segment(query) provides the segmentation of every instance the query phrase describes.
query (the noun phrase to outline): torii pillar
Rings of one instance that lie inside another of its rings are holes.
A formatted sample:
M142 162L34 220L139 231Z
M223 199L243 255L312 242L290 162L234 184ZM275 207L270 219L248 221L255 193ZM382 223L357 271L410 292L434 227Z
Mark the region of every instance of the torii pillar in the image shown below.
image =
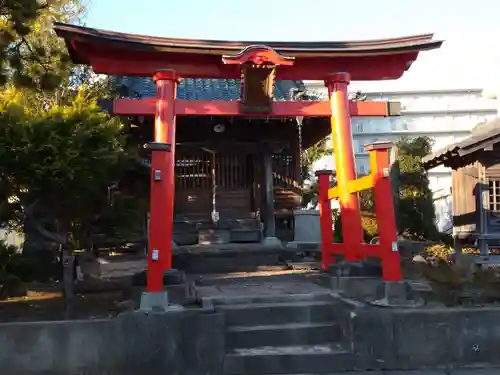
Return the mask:
M176 73L171 70L164 70L156 73L153 78L157 86L157 95L154 128L154 141L145 146L152 151L151 166L150 215L148 250L148 263L147 288L141 300L141 310L166 309L168 305L168 296L163 287L164 271L172 268L172 250L173 216L175 185L175 106L176 88L178 79Z

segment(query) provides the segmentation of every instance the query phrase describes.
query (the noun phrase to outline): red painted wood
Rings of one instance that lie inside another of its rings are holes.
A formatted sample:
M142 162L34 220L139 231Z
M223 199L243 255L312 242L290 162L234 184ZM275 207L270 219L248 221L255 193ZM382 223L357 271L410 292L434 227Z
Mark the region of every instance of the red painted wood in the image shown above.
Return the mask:
M365 259L368 257L380 258L382 262L382 274L384 281L398 281L402 280L402 275L400 263L400 255L398 251L393 251L393 244L397 243L397 230L390 179L383 175L384 169L389 167L389 156L388 154L390 146L371 148L371 152L375 153L376 166L372 172L374 180L374 194L375 206L379 235L379 244L353 243L349 245L349 237L344 237L350 233L343 232L344 242L340 244L332 242L327 236L332 232L327 226L326 221L320 213L321 241L322 254L323 261L326 259L331 260L335 254L343 255L347 258L348 254L356 254L358 259ZM321 199L323 198L326 190L324 186L325 182L321 185L322 177L320 174L318 183L321 213L321 204L325 207L330 207L330 201Z
M294 58L292 57L283 56L275 51L275 50L267 46L257 46L253 45L246 48L236 55L225 55L221 57L224 64L232 64L241 65L250 62L256 65L262 65L269 64L279 66L292 66L294 63Z
M331 254L330 248L333 242L333 223L331 203L328 197L328 191L330 187L330 181L331 171L319 171L316 173L318 176L318 194L320 217L321 244L322 264L322 269L327 272L329 264L333 264L334 260Z
M240 110L240 103L237 101L226 101L176 100L175 105L175 111L176 115L208 115L212 116L221 115L234 116L247 115L258 116L259 114L242 113ZM331 115L331 109L329 101L309 101L302 102L285 101L273 103L273 110L271 114L267 113L262 115L267 117L270 116L322 116L326 117ZM155 109L156 98L146 98L144 99L118 99L113 102L113 113L117 115L140 115L144 116L149 115L154 115ZM349 102L351 116L380 116L384 117L389 115L387 102L379 101L358 102L354 101Z
M145 52L125 55L107 51L103 47L79 44L79 51L84 55L88 56L89 62L95 72L110 75L149 76L150 77L158 71L166 68L174 70L183 78L240 78L240 65L223 64L221 56L213 55L201 55L189 53L161 53ZM276 70L276 80L322 80L333 71L347 71L351 74L352 80L373 80L396 79L401 77L411 63L417 59L418 52L410 52L390 55L354 56L343 56L333 55L329 58L321 57L296 57L293 66L282 66Z
M144 116L155 115L156 111L156 104L157 100L156 98L134 99L124 98L126 99L117 99L113 101L113 113L111 113L115 115L130 116Z
M396 224L391 183L389 177L383 177L384 169L389 168L389 146L384 148L377 148L370 152L375 152L376 165L372 173L374 181L374 185L373 190L378 227L379 241L379 255L382 261L383 280L388 281L398 281L402 280L402 276L400 264L400 256L398 251L393 251L393 244L397 244L397 228Z
M358 193L350 193L348 185L349 181L356 179L356 173L354 159L352 140L352 129L350 115L350 108L347 89L350 78L348 73L339 73L334 75L330 75L325 81L329 92L331 108L331 124L333 147L335 151L336 176L339 193L339 199L341 215L343 241L346 246L345 261L353 261L359 259L359 247L363 240L363 231L361 223L361 215L359 205Z
M180 78L176 71L168 69L164 69L156 72L153 76L153 81L158 84L159 81L167 80L170 81L175 81L177 84Z
M172 256L172 238L174 191L175 141L175 114L174 101L176 89L176 79L171 75L162 74L156 77L158 99L155 104L155 129L154 142L171 143L171 152L159 151L152 151L151 174L150 213L148 269L147 288L148 292L160 292L163 288L163 270L171 268ZM159 181L154 180L156 171L160 173L161 177ZM156 250L158 254L158 259L152 258Z

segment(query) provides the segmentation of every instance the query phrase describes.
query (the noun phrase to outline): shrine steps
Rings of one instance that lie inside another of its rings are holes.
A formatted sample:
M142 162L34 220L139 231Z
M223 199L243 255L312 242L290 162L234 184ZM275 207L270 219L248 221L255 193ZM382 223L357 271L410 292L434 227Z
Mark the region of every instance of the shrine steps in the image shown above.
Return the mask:
M269 248L258 243L256 244L230 244L181 246L175 251L173 256L174 268L182 270L189 274L222 274L238 272L253 272L266 270L270 267L284 269L286 266L286 259L294 256L285 249L279 249Z
M203 245L212 245L234 243L259 243L262 238L262 228L260 220L255 218L241 217L236 218L226 218L214 223L210 219L192 218L177 218L173 224L173 238L176 243L181 246L198 244Z
M349 344L343 325L342 310L328 294L309 294L305 295L263 296L231 301L216 302L216 310L224 312L226 321L226 354L223 366L225 375L306 374L324 374L353 369L354 355L348 350Z

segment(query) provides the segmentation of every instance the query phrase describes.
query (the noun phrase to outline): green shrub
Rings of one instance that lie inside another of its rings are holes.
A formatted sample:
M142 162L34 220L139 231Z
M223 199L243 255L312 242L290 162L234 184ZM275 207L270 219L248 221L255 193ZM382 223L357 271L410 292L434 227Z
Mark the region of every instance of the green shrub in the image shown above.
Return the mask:
M0 270L5 272L7 266L17 251L16 247L12 245L8 245L5 241L1 240L0 241Z
M23 297L27 295L27 289L22 280L18 277L14 275L8 274L4 274L3 277L0 273L0 300L12 297Z
M24 256L18 253L11 257L9 262L6 266L6 272L9 274L14 275L18 277L25 282L29 282L33 281L37 279L37 269L45 269L41 264L39 268L36 261L33 257L29 256Z
M426 255L429 257L439 259L448 260L448 259L454 252L454 251L451 247L447 246L444 244L436 244L434 245L428 246L425 250Z
M16 246L8 245L3 241L0 240L0 285L2 284L2 280L5 280L7 276L15 276L24 282L41 281L47 281L54 277L57 271L57 266L52 251L50 255L47 251L40 251L34 254L26 255L19 253Z
M2 240L0 240L0 300L10 297L18 297L25 296L27 292L26 288L22 281L21 277L11 273L10 267L14 259L19 255L15 246L9 245Z
M376 216L375 214L370 212L362 211L361 214L361 220L364 236L364 240L367 244L375 237L378 235L378 226ZM335 229L334 234L334 242L339 243L343 243L342 228L342 224L340 218L339 210L335 210L333 216L334 214L334 225Z

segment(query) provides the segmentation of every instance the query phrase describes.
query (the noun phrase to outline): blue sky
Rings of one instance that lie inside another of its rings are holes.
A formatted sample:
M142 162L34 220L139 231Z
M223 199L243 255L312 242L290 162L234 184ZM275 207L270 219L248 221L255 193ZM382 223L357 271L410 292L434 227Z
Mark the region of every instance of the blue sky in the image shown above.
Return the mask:
M403 36L421 33L434 32L436 38L446 40L441 50L423 53L401 80L387 82L353 83L364 90L387 89L441 88L468 88L477 87L500 91L500 3L493 0L458 1L448 0L359 0L349 1L327 0L180 0L91 0L86 24L90 27L155 36L232 40L280 40L284 41L301 40L353 40Z

